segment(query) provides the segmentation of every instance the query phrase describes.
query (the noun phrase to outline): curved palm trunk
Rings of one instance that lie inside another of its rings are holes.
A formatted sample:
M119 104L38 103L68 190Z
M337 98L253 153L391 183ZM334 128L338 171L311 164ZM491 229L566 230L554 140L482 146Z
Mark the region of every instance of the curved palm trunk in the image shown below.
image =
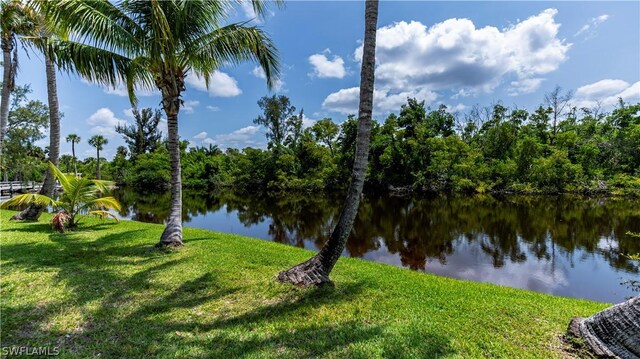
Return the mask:
M640 358L640 296L637 296L627 301L613 306L595 314L588 318L573 318L569 324L568 333L576 337L583 339L589 349L599 357Z
M3 158L2 154L4 147L4 139L6 131L8 125L9 105L11 92L13 91L13 83L12 79L13 65L11 54L12 47L10 42L3 38L1 47L3 52L3 81L0 106L0 159ZM5 172L5 178L6 176L6 170Z
M358 211L359 203L365 179L368 157L371 128L371 119L373 102L376 32L378 9L378 0L367 0L365 8L365 32L361 73L359 115L355 156L351 182L345 202L338 222L332 233L330 238L317 255L305 262L279 273L278 280L284 283L291 283L298 286L322 285L326 283L330 283L329 274L339 259L344 249Z
M72 153L74 168L74 173L77 177L77 162L75 152L75 141L72 141Z
M60 122L55 67L49 56L45 52L45 63L47 83L48 104L49 108L50 129L49 161L57 167L59 159L60 133ZM37 220L41 214L45 210L45 206L31 205L21 212L13 216L11 219L20 220ZM55 187L55 180L53 174L49 168L47 170L44 181L39 194L52 197Z
M169 218L166 226L162 234L160 241L156 246L163 247L169 246L174 247L179 247L183 245L182 238L182 198L181 177L180 154L178 127L178 114L177 111L173 113L167 113L168 131L168 147L170 156L171 176L171 208Z
M99 146L96 147L97 151L97 164L96 173L96 177L99 181L101 179L100 164L100 151Z

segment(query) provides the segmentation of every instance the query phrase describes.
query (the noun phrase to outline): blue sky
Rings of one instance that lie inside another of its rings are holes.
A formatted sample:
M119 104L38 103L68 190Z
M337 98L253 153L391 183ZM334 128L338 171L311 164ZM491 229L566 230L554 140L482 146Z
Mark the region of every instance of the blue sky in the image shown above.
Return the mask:
M558 86L575 91L574 101L577 106L594 106L598 102L609 109L619 96L634 102L640 101L640 2L422 2L382 1L379 7L375 105L374 117L381 121L391 112L397 112L408 96L416 97L434 108L442 103L462 113L475 104L488 105L500 100L506 105L532 108L541 103L544 93ZM289 1L282 10L272 7L272 13L259 23L273 38L280 52L282 77L276 93L287 95L298 109L304 108L306 124L328 116L338 123L357 110L357 88L359 81L359 49L362 40L364 3L340 1L329 2ZM270 94L255 64L247 63L239 66L222 68L211 80L210 89L206 90L202 79L189 77L179 122L181 138L198 145L216 144L222 147L265 147L264 130L251 122L259 115L258 98ZM81 158L95 154L85 141L94 134L102 134L110 140L103 153L111 159L117 146L125 143L113 129L116 124L131 121L129 100L121 89L107 89L67 74L58 74L60 105L63 112L61 153L70 153L70 145L63 141L68 133L77 133L83 140L76 151ZM18 84L31 84L34 97L46 101L44 66L40 56L31 53L29 59L22 50ZM154 93L142 93L138 107L159 107L160 97ZM252 18L250 7L240 5L231 21L240 21Z

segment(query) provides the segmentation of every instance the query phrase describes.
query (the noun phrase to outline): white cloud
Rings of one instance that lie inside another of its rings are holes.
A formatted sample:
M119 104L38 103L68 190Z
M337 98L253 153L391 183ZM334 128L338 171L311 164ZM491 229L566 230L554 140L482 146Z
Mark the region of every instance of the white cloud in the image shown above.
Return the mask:
M325 54L320 53L311 55L308 59L309 63L313 66L313 73L309 74L312 76L316 76L320 78L337 78L341 79L345 77L346 73L346 70L344 66L344 60L339 56L334 56L333 59L329 59ZM326 49L324 53L330 53L330 49Z
M209 79L209 86L207 90L205 79L190 72L186 75L186 83L195 88L196 90L208 92L211 97L233 97L242 94L242 90L238 87L238 83L234 78L223 72L219 71L215 71Z
M266 75L264 71L260 66L257 66L253 68L252 73L254 76L262 79L266 79Z
M433 101L437 98L437 94L425 88L407 91L397 93L393 93L383 90L374 90L374 96L373 101L374 105L373 114L382 114L398 110L403 103L404 105L409 97L418 99L419 101L423 100L428 103ZM345 114L357 114L359 102L359 87L352 87L354 88L342 89L327 96L323 102L322 107L327 110L335 112L339 112Z
M202 140L206 138L208 134L208 133L203 131L203 132L198 133L198 134L192 137L195 139Z
M464 111L468 107L462 103L459 103L455 105L451 105L447 106L448 110L453 113L458 112Z
M256 145L263 145L257 141L256 142L255 136L258 132L262 126L247 126L227 134L220 134L213 137L213 139L209 138L204 140L212 140L213 142L208 141L207 143L215 144L222 148L243 148L249 146L255 147Z
M461 96L492 90L508 77L515 78L511 92L515 94L521 91L532 91L543 80L542 75L555 71L566 59L571 45L558 37L559 24L554 18L558 10L549 9L502 29L492 26L477 28L471 20L452 18L428 27L417 21L396 23L380 28L377 33L376 65L376 85L378 89L394 93L418 91L454 90ZM362 45L354 51L354 57L360 62L362 55Z
M125 109L124 108L123 113L125 116L133 119L134 117L133 113L133 109L131 108L127 108L129 109Z
M209 105L205 107L209 110L209 111L214 112L220 111L220 108L216 106L213 106Z
M257 67L254 67L251 73L256 77L261 79L266 80L266 75L264 71L260 66L255 66ZM276 92L280 92L284 87L285 83L281 78L276 80L273 86L273 91Z
M100 108L87 119L86 122L91 127L88 132L93 135L102 135L106 137L112 137L116 134L115 127L119 125L125 125L127 122L121 119L115 117L115 114L108 108Z
M589 99L599 98L605 96L613 94L618 93L626 89L630 86L626 81L615 79L604 79L594 83L582 86L577 89L575 95L582 98Z
M206 138L202 140L202 142L204 145L208 145L215 144L215 140L214 140L211 138Z
M526 78L519 80L511 82L511 86L508 92L508 96L515 96L521 94L525 94L535 92L541 85L545 78Z
M184 101L181 107L181 108L185 113L190 114L194 113L195 111L195 107L199 105L200 103L199 101L195 100L186 100L188 101Z
M573 105L579 108L591 108L599 106L605 107L610 107L618 104L619 98L622 98L625 102L636 103L640 102L640 81L630 84L623 80L609 79L605 79L579 87L576 91L574 96Z
M609 18L609 15L605 14L592 18L584 25L578 30L574 36L575 37L585 34L587 39L592 37L595 35L595 31L598 26Z
M252 21L259 24L263 21L258 17L253 8L252 2L249 0L245 0L240 2L240 5L245 17L249 20L254 20ZM275 14L276 13L271 10L267 10L267 14L270 16L274 16Z
M302 126L303 129L305 129L313 126L317 121L306 116L307 115L303 113Z

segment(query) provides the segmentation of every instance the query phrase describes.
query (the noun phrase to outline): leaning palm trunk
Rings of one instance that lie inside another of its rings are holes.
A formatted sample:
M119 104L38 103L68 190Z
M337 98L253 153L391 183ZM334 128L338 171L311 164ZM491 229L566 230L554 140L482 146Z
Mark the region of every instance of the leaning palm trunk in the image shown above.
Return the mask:
M4 146L4 139L8 125L9 107L10 96L13 89L13 62L11 56L12 45L10 40L2 39L3 63L3 80L1 96L0 111L0 159L3 158L2 153Z
M171 207L168 221L157 247L179 247L183 245L182 238L182 191L179 138L178 123L178 115L181 102L180 97L181 92L184 88L184 73L180 73L166 76L158 81L157 86L161 91L163 98L163 106L167 116L168 134L168 147L170 159L171 179Z
M319 253L307 261L279 273L278 280L284 283L291 283L298 286L322 285L330 282L329 275L342 253L344 249L358 211L360 198L363 188L368 160L369 145L371 129L371 120L373 101L376 33L378 6L378 0L367 0L365 12L365 33L361 73L359 115L355 156L351 182L345 202L338 222L332 233L328 242L324 245Z
M168 116L168 147L170 155L171 179L171 208L169 218L166 227L162 234L158 247L163 247L168 246L175 247L179 247L183 245L182 238L182 196L181 179L180 152L178 134L178 120L176 115L172 116Z
M57 167L59 158L60 128L60 122L58 101L56 76L55 67L48 54L44 52L46 72L48 101L50 124L50 130L49 161ZM31 220L36 221L39 217L46 207L36 204L32 204L21 212L13 216L11 219L18 220ZM55 187L55 180L51 170L47 169L44 181L39 193L48 197L52 197Z
M97 164L96 173L96 177L99 181L101 179L100 162L100 151L99 146L96 147L97 151L97 157L96 155Z
M77 161L75 153L75 141L72 141L72 153L74 169L74 173L77 177L78 174L77 167Z
M576 318L572 319L569 325L568 332L575 337L582 338L589 349L599 357L640 358L640 296L637 296L627 301L616 305L597 313L589 318Z

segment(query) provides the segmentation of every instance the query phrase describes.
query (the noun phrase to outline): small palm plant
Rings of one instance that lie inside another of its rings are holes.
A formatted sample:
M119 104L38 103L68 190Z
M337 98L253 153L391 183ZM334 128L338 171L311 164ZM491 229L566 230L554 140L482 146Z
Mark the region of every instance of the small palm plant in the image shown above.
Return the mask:
M18 195L0 204L0 208L6 208L34 204L45 206L51 206L59 212L53 217L52 224L55 229L61 232L68 228L69 229L76 227L80 219L77 215L92 215L99 216L103 218L110 217L117 219L108 209L121 210L120 203L112 196L105 197L101 196L113 187L113 183L109 181L97 180L91 180L82 177L78 177L73 174L66 174L60 171L54 164L50 162L49 167L64 191L58 200L49 197L44 195L34 193Z

